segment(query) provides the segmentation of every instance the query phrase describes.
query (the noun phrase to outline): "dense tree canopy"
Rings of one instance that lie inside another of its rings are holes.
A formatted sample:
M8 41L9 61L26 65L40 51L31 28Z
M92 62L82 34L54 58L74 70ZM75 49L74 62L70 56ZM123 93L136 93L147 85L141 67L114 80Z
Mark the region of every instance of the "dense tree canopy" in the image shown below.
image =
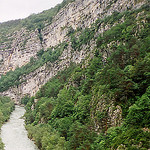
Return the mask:
M145 6L137 10L130 12L116 13L102 20L99 20L89 28L82 30L77 29L77 31L70 29L68 36L70 36L71 41L71 45L74 51L79 51L82 49L82 45L88 45L90 40L95 39L97 44L94 51L94 57L85 65L86 64L73 65L53 78L39 90L35 97L39 101L34 104L34 97L28 100L26 107L26 122L30 137L34 139L39 148L44 149L65 149L70 150L72 149L81 150L127 149L144 150L148 149L150 144L149 140L150 136L149 128L150 108L150 51L148 42L149 40L149 20L147 16L144 26L142 21L142 17L138 20L144 27L141 30L136 20L132 18L138 13L144 11L145 16L150 10ZM118 105L122 108L122 114L123 120L121 125L117 127L113 127L109 126L109 108L113 100L115 110ZM112 24L121 18L124 17L125 21L122 23L114 26L102 34L95 37L95 34L99 28L99 24L106 23ZM98 108L99 104L103 102L105 104L102 113ZM97 133L95 129L95 123L99 124L101 130ZM102 55L105 51L107 54L107 59L104 59ZM34 110L30 109L32 105L34 105ZM45 132L49 130L50 135L45 133ZM77 32L79 32L80 36L76 36ZM63 145L58 143L63 141ZM52 141L57 138L56 142ZM44 132L37 132L40 130Z
M38 51L37 59L31 58L30 63L25 66L18 68L13 72L8 72L6 76L2 76L0 80L0 90L3 91L14 85L18 85L24 81L20 80L18 81L24 74L28 74L44 64L48 62L56 62L64 49L70 44L73 52L82 50L83 46L90 46L90 40L95 41L96 45L93 50L93 57L88 58L79 65L71 63L70 67L60 72L43 86L40 89L34 97L30 97L26 96L22 99L22 103L25 104L26 112L25 117L26 127L30 138L34 140L38 147L43 150L101 150L119 149L138 150L145 150L150 148L150 120L149 122L150 114L150 50L149 9L148 5L144 5L140 9L118 13L120 12L115 12L110 16L103 19L99 19L93 24L89 28L73 30L71 27L67 35L70 39L70 43L63 43L55 48L55 52L51 49ZM32 22L39 31L42 29L42 24L38 23L44 19L40 14L36 17L30 16L28 22L23 23L29 27ZM118 108L121 108L121 115L123 119L118 121L122 122L115 125L111 125L111 111L115 113ZM98 32L101 26L106 24L110 26L108 30L101 34ZM49 15L49 20L51 21L51 15ZM138 12L141 16L137 17ZM55 10L52 14L58 12ZM0 112L0 117L3 115Z
M8 120L10 116L10 114L14 109L14 103L9 99L11 98L5 97L0 96L0 129L2 125L2 124ZM0 140L0 149L3 150L4 148L4 146L1 140L1 137Z

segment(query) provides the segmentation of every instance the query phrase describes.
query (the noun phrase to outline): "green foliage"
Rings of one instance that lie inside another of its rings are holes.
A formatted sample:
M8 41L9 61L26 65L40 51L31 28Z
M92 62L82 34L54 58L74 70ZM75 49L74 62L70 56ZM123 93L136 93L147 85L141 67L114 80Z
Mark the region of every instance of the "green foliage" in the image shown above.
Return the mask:
M9 119L10 112L11 113L14 109L14 103L9 99L11 98L5 97L0 96L0 113L1 119L0 117L0 122L3 123Z
M74 63L73 65L72 63L69 68L67 68L63 71L59 72L54 78L50 79L50 81L49 81L43 86L41 88L36 94L36 98L47 97L57 97L57 95L59 91L60 90L62 89L70 76L75 67Z
M29 133L29 137L33 139L40 149L60 149L89 150L132 149L139 150L149 149L150 128L149 123L150 113L150 78L149 27L148 17L149 11L148 7L145 6L137 10L120 13L116 12L111 16L109 16L102 20L99 20L89 28L84 30L76 31L70 28L68 35L71 39L71 45L74 50L81 50L83 45L88 45L90 41L94 39L97 41L97 45L93 51L94 55L88 62L86 61L76 66L74 65L63 71L53 78L40 89L35 98L33 97L29 99L26 105L26 122ZM123 119L120 127L111 127L110 116L117 112L116 109L118 105L122 107L122 115ZM53 51L49 50L45 52L42 49L37 56L45 61L52 61L51 55ZM102 23L112 25L112 27L101 35L95 35ZM113 26L113 24L118 22L123 16L124 22ZM142 16L136 19L132 19L141 11ZM143 25L143 18L147 18ZM36 60L32 59L32 64L34 64ZM24 103L26 103L27 99L24 99ZM107 58L102 57L107 55Z
M30 97L26 95L27 96L24 96L21 100L21 104L24 104L25 105L29 102L30 98Z
M0 96L0 129L2 125L2 124L8 120L12 111L13 111L15 107L14 104L10 99L11 98L5 97ZM3 150L4 149L4 145L1 140L1 137L0 140L0 149Z
M71 45L74 50L76 50L80 51L81 50L81 46L85 44L85 45L89 44L90 40L94 37L95 33L95 28L85 28L81 33L79 37L77 39L75 35L76 32L75 32L71 30L70 32L70 29L68 35L72 36L71 37Z
M33 14L28 17L24 19L22 19L14 20L2 23L0 23L0 44L7 42L8 47L6 48L9 48L11 44L12 40L8 35L9 35L13 34L16 30L20 30L21 28L25 28L30 31L32 30L36 30L38 31L38 35L41 42L42 44L43 38L41 32L44 27L52 23L53 18L55 17L60 10L61 9L71 2L75 1L73 0L63 0L61 4L56 5L55 7L48 10L46 10L38 14Z
M102 134L101 134L96 138L95 143L94 142L92 146L92 150L98 149L96 150L111 149L130 149L141 150L145 150L149 148L149 145L150 143L148 139L150 138L150 133L146 131L139 129L132 128L126 129L118 127L114 128L110 128L107 132L107 135L105 136Z
M75 1L73 0L63 0L63 2L62 3L55 6L55 7L48 10L42 12L38 14L33 14L31 15L27 18L23 20L22 20L21 24L22 22L22 26L26 26L29 30L33 30L38 29L39 31L39 35L41 38L40 34L40 30L42 30L45 25L45 23L47 24L51 24L52 22L53 17L56 16L56 15L60 10L62 8L68 4L69 3Z
M59 57L62 53L63 51L67 46L67 44L65 43L63 43L54 48L56 49L54 50L50 49L52 48L47 49L47 51L40 50L38 54L38 58L36 59L32 57L31 58L29 63L24 66L23 66L20 68L18 68L14 71L8 71L6 75L2 75L2 77L0 79L0 92L2 92L9 89L9 88L13 86L17 86L21 83L24 82L23 76L24 76L34 71L41 66L48 62L54 63Z
M44 49L41 49L41 50L37 52L37 56L39 57L43 57L42 56L44 53Z
M73 99L73 94L72 89L68 90L65 88L64 88L59 92L58 96L56 106L52 113L52 117L54 118L59 117L57 118L69 117L71 114L72 116L74 104Z
M31 137L34 141L35 140L36 145L42 150L65 150L64 146L65 142L65 139L58 134L59 133L50 127L52 126L46 125L39 125L33 126L30 125L26 126L26 127L28 131L28 135L30 139Z
M129 109L129 111L126 119L126 123L130 126L146 127L150 127L150 119L149 121L150 115L150 85L147 89L146 93L142 95L142 97L137 100L135 104L132 105Z
M150 133L142 131L143 130L139 129L130 128L129 130L125 131L123 131L120 135L119 134L115 140L114 138L114 143L112 145L113 148L115 149L121 145L121 144L128 148L129 149L137 149L135 150L141 149L143 148L148 149L149 147L150 142L146 139L149 139L150 135Z
M3 145L1 138L0 141L0 149L3 150L4 150L4 143Z
M0 23L0 44L2 44L4 42L10 42L11 44L11 39L9 39L6 35L9 33L10 34L14 32L15 30L20 29L21 24L21 20L13 20L15 21L10 21L2 23Z
M90 148L90 142L91 144L94 140L93 136L94 137L95 136L93 132L90 132L87 127L78 122L75 122L75 124L74 122L70 128L69 133L68 131L69 136L68 149L75 149L80 150L84 149L85 150L89 150Z
M78 100L74 109L75 109L74 117L77 121L78 120L83 123L88 122L90 116L89 111L90 113L90 106L89 102L90 104L91 95L82 96L84 95L80 96L79 95Z

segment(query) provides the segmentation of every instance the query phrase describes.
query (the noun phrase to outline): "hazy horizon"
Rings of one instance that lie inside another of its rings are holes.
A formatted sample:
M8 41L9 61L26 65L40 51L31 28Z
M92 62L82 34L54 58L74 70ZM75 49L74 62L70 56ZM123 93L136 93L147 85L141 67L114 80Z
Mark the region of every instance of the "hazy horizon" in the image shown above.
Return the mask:
M62 2L64 0L21 0L23 1L15 0L0 0L0 23L9 21L18 19L22 19L25 18L34 13L39 13L43 11L51 8L52 7L56 6L57 4Z

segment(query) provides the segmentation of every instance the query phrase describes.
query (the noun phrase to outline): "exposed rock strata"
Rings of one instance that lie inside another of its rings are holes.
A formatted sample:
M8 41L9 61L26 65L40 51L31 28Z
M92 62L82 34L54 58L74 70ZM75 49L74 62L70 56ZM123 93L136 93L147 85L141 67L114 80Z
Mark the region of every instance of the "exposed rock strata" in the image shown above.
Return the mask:
M69 38L66 36L70 27L74 28L73 29L89 27L99 18L103 18L111 14L116 11L122 12L128 9L136 9L146 2L144 0L138 3L134 0L113 0L115 1L109 0L76 0L75 2L71 3L66 6L54 17L51 25L47 26L43 29L41 33L43 38L43 43L41 44L38 31L34 31L30 32L26 29L22 29L19 31L17 31L7 37L10 40L0 45L0 73L4 73L10 70L14 70L18 66L20 67L25 64L29 62L31 57L36 57L36 53L43 47L45 49L49 47L55 46L61 42L66 41L69 43ZM79 63L91 52L89 51L94 49L95 43L90 43L90 50L86 49L84 46L81 51L72 53L71 47L65 50L59 60L52 64L47 64L36 70L25 77L26 82L23 83L17 87L10 88L9 90L2 93L3 94L11 97L16 100L16 102L20 101L21 97L27 94L31 96L34 96L41 86L45 84L49 79L56 75L58 71L63 70L64 68L69 66L71 62ZM111 26L102 24L98 33L102 33L109 29ZM108 54L104 54L104 56Z
M75 2L71 3L66 6L55 16L51 25L45 27L42 32L43 39L43 43L41 46L41 42L39 38L38 31L29 31L26 29L22 29L13 33L9 35L7 35L8 41L0 45L0 75L9 71L9 70L13 70L17 67L22 67L20 66L24 65L29 62L31 57L35 57L37 52L43 47L45 49L52 46L55 46L61 42L69 40L66 35L68 33L68 29L71 27L74 29L81 28L90 27L92 23L93 23L99 18L103 18L111 14L116 11L120 12L124 11L128 9L136 9L140 7L141 5L145 3L145 0L142 1L138 0L112 0L76 0ZM105 31L105 28L102 29Z
M36 70L23 78L26 82L24 82L18 86L9 89L9 90L2 93L1 93L2 95L11 97L16 103L19 103L22 97L26 95L33 96L34 96L41 86L45 84L49 79L55 76L58 72L63 70L68 67L69 67L70 63L72 62L76 63L80 63L85 57L89 55L90 51L88 52L84 51L86 50L80 50L82 51L78 52L79 51L71 53L71 49L65 49L63 53L59 59L59 60L54 63L48 63L41 67ZM91 47L91 51L93 48L94 47Z
M0 63L1 61L0 68L0 75L3 74L4 74L10 70L15 70L16 67L20 67L24 65L29 62L31 57L35 57L37 52L42 48L38 35L38 32L30 32L25 29L21 29L20 31L16 31L14 34L9 37L10 38L12 39L11 44L10 46L8 42L4 43L0 46ZM7 49L7 45L9 45L9 46Z

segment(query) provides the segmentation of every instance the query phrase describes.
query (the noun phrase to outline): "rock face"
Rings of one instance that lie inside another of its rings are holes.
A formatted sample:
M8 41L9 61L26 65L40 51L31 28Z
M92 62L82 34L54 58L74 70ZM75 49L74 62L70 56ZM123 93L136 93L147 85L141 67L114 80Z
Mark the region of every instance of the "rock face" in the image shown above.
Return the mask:
M67 40L66 37L66 33L68 32L68 28L71 27L74 29L81 28L90 27L92 23L93 23L99 18L103 18L111 14L116 11L121 12L131 8L134 9L139 8L145 2L144 0L138 3L135 2L135 0L76 0L75 2L71 3L64 8L58 13L54 19L52 24L44 29L42 33L43 35L44 42L43 43L44 47L47 47L54 46L65 40Z
M136 9L145 3L145 0L141 1L141 0L83 0L77 0L69 4L62 9L60 11L53 19L53 22L49 25L44 27L44 28L41 32L42 37L43 41L40 40L39 34L38 30L33 31L29 31L23 27L21 30L13 32L12 34L7 36L8 41L1 44L0 47L0 75L4 74L10 70L15 70L16 67L20 67L24 65L29 62L31 57L36 57L37 52L42 48L47 49L47 48L55 46L64 41L67 41L69 44L69 38L67 34L70 28L76 29L78 28L83 29L91 26L91 24L95 22L98 18L103 18L111 14L116 11L120 12L124 11L128 9ZM60 57L58 61L53 64L46 64L40 68L39 68L25 77L26 82L23 83L16 87L11 88L8 90L0 94L9 96L17 102L19 102L22 97L26 95L34 96L41 86L45 84L49 79L56 75L58 71L63 70L64 68L69 66L71 62L79 63L88 56L95 46L95 41L91 42L89 48L83 47L81 51L72 52L72 49L70 45L65 49L63 53ZM101 25L101 27L98 33L102 33L110 28L106 26ZM117 122L113 124L118 124Z
M115 106L114 103L114 99L108 97L104 95L103 94L100 98L98 95L94 95L93 99L92 100L91 107L94 108L92 107L96 108L92 110L91 113L91 117L94 123L94 130L98 132L104 131L103 132L107 131L108 128L113 127L120 126L122 122L122 109L119 105ZM98 99L98 101L95 100Z
M14 35L9 35L8 39L12 39L11 43L7 42L6 42L1 45L0 46L0 60L1 64L0 69L0 74L4 74L10 70L15 70L16 67L20 67L24 65L29 62L31 57L35 57L37 52L42 48L42 46L39 39L37 31L33 32L30 32L25 29L21 29L20 31L17 31L12 34Z
M1 93L2 95L11 97L16 103L19 103L22 97L23 97L26 95L34 96L41 86L45 84L51 78L55 76L58 72L63 70L68 67L69 67L71 62L78 63L80 63L88 54L89 56L90 51L88 52L82 50L79 52L77 52L71 53L71 49L65 49L59 60L54 63L48 63L34 71L35 72L32 72L23 78L27 81L23 83L16 87L10 88L9 90L2 93Z

